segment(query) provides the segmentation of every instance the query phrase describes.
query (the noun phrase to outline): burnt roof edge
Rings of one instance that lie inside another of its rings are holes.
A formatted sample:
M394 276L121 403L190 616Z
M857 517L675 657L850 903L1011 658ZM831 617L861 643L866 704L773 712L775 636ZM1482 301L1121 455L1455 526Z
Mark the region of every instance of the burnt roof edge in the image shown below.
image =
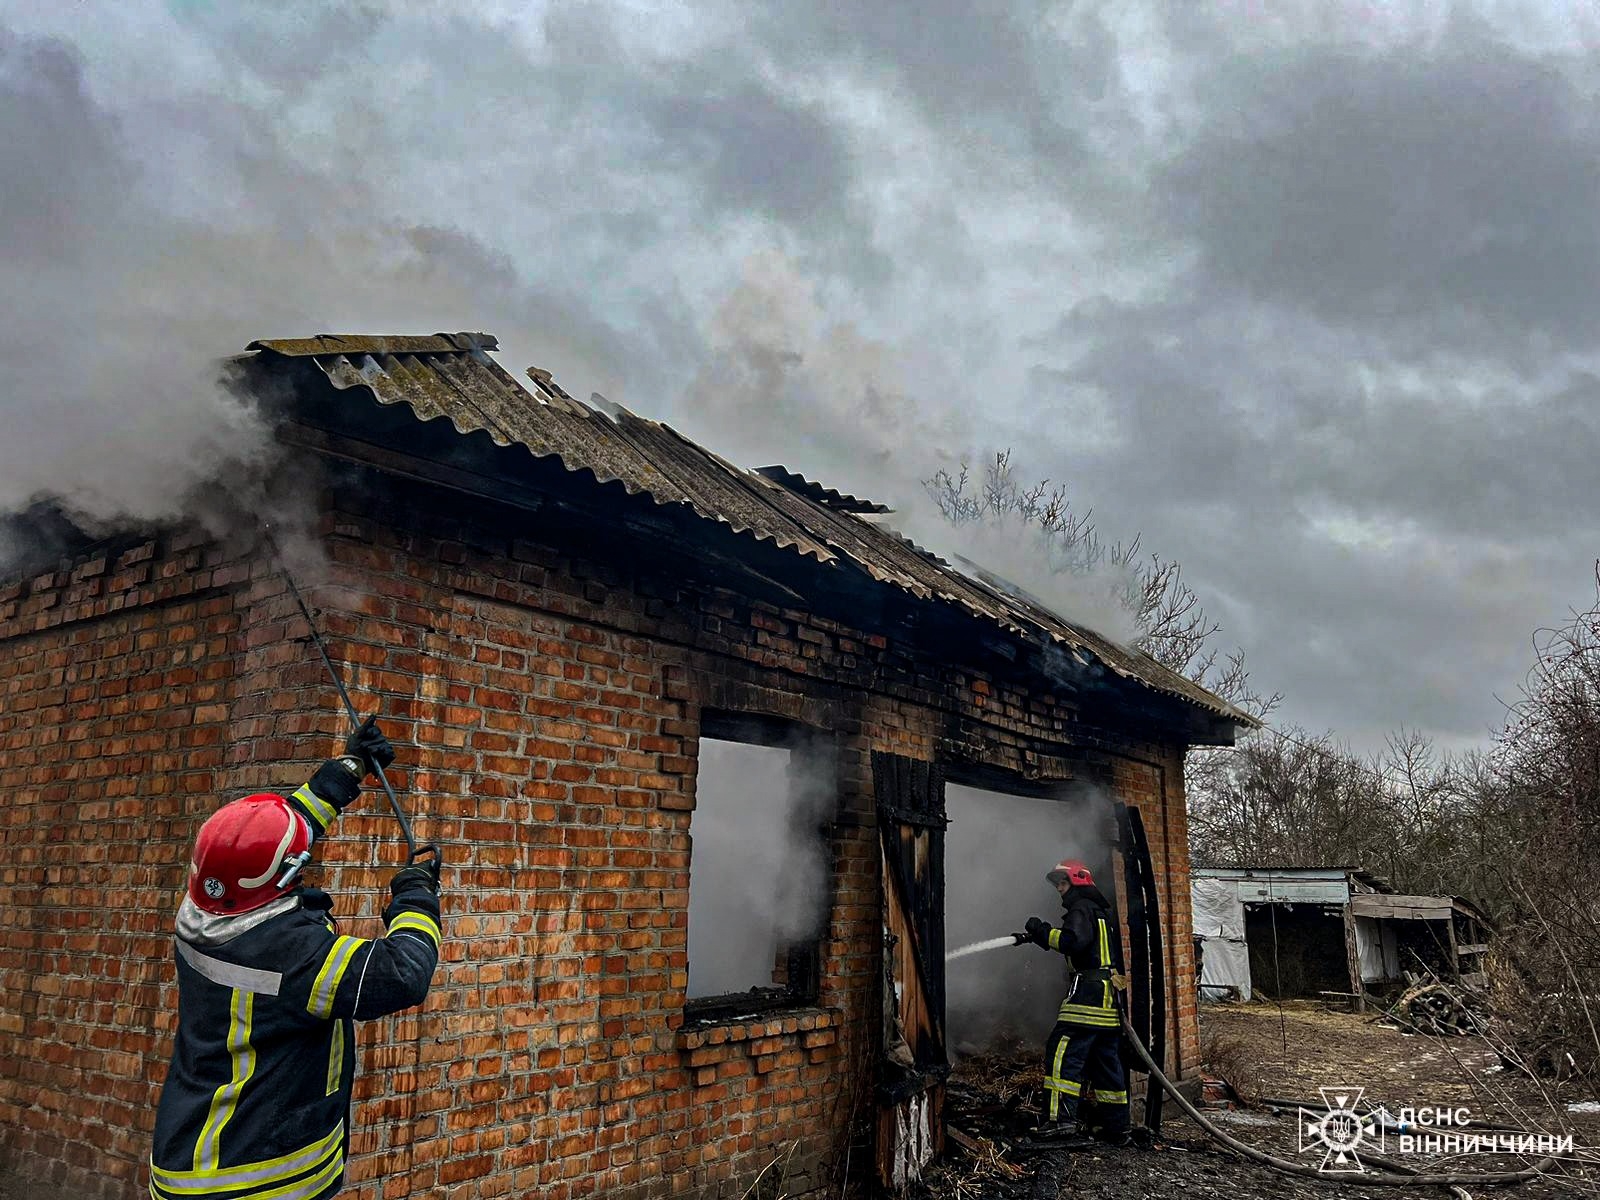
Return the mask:
M975 610L958 596L939 592L924 596L894 581L887 581L915 603L937 602L981 619L1035 649L1042 643L1062 645L1091 656L1106 670L1153 695L1166 698L1209 719L1208 736L1198 736L1202 731L1192 728L1185 730L1195 744L1231 744L1233 735L1217 727L1260 728L1263 722L1138 651L1122 651L1171 681L1149 678L1144 672L1131 670L1103 656L1092 643L1087 645L1037 620L1032 614L1024 614L1026 625ZM498 339L480 332L424 336L322 335L303 339L256 339L246 348L294 359L370 354L463 354L498 349ZM822 565L831 564L795 546L787 546L777 537L737 526L725 518L702 511L690 502L685 506L698 517L722 525L736 534L771 543ZM760 473L728 462L670 427L660 427L740 477L749 476L780 487L784 485ZM339 391L363 389L380 405L389 405L371 384L340 385L323 372L318 372ZM835 566L841 558L873 577L877 577L843 547L830 545ZM796 497L822 513L838 513L828 505L788 487ZM630 486L627 480L618 479L626 491L647 493L657 501L646 486ZM570 403L604 419L604 414L560 393ZM581 474L590 468L569 466L557 453L556 457L571 474ZM461 437L469 434L450 418L442 417ZM1050 611L1053 620L1078 633L1065 619ZM408 403L419 423L432 423ZM631 420L648 423L648 419L629 412ZM482 359L500 371L499 365L485 355ZM549 386L559 391L552 379ZM995 592L991 586L982 590Z

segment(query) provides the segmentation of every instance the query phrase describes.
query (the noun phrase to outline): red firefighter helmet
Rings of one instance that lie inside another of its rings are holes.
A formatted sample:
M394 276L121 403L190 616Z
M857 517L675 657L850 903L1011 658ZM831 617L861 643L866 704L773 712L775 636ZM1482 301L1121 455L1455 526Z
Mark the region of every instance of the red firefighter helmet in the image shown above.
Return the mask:
M1065 881L1074 886L1089 886L1094 884L1090 870L1082 861L1074 859L1063 859L1047 875L1047 880L1053 884L1058 884Z
M256 909L284 894L308 858L312 837L308 823L280 795L261 793L226 804L204 823L197 838L187 889L190 899L205 912L221 915L236 915Z

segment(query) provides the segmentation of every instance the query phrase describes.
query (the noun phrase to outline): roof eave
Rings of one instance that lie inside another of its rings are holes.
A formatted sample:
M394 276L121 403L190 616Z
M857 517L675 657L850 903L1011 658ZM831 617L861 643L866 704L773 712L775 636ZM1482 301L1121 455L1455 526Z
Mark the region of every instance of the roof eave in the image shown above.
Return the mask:
M1049 644L1077 657L1088 655L1114 676L1196 715L1177 724L1192 744L1231 745L1240 729L1260 728L1262 722L1140 652L1128 650L941 563L932 566L923 552L906 549L894 533L724 460L667 427L613 406L605 413L572 399L544 372L532 372L532 392L484 352L498 347L497 339L483 332L410 337L323 334L303 339L263 339L249 343L256 354L309 362L336 391L365 390L380 405L404 404L422 424L443 419L461 436L481 431L499 447L519 446L536 457L553 457L572 475L587 471L601 484L615 483L660 505L682 505L700 518L831 567L849 566L920 601L954 606L1036 651ZM793 477L846 509L868 503Z

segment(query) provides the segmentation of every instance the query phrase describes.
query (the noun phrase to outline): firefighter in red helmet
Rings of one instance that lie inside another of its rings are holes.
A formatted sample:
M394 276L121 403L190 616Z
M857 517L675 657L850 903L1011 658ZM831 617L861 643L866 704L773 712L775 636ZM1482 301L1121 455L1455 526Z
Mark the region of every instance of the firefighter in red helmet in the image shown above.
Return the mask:
M1121 1023L1117 992L1121 983L1121 938L1114 912L1082 860L1065 859L1045 876L1057 888L1065 914L1059 929L1036 917L1029 917L1024 929L1029 939L1042 948L1063 953L1076 975L1047 1042L1045 1064L1046 1110L1035 1136L1065 1145L1090 1144L1078 1120L1080 1100L1086 1096L1095 1101L1101 1120L1097 1137L1116 1146L1129 1144L1130 1130L1126 1075L1120 1055Z
M178 1018L174 1051L156 1113L149 1194L157 1200L327 1200L341 1187L349 1137L349 1109L355 1062L353 1020L384 1016L421 1003L428 991L441 943L438 860L405 866L391 880L385 937L372 940L336 934L328 894L299 882L313 847L339 813L357 798L362 780L396 758L388 741L370 718L345 744L345 755L329 760L289 798L261 793L227 804L209 818L199 832L177 921Z

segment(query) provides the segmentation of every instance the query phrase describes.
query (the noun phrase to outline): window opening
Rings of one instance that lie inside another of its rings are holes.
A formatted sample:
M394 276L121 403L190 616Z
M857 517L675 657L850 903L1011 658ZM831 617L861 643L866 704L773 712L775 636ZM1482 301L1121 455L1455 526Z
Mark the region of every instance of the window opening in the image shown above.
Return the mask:
M692 817L688 938L688 997L691 1017L713 1018L813 1002L816 998L820 940L831 904L831 861L825 826L833 817L836 788L832 759L819 739L790 725L753 718L706 714L702 719L695 809Z

